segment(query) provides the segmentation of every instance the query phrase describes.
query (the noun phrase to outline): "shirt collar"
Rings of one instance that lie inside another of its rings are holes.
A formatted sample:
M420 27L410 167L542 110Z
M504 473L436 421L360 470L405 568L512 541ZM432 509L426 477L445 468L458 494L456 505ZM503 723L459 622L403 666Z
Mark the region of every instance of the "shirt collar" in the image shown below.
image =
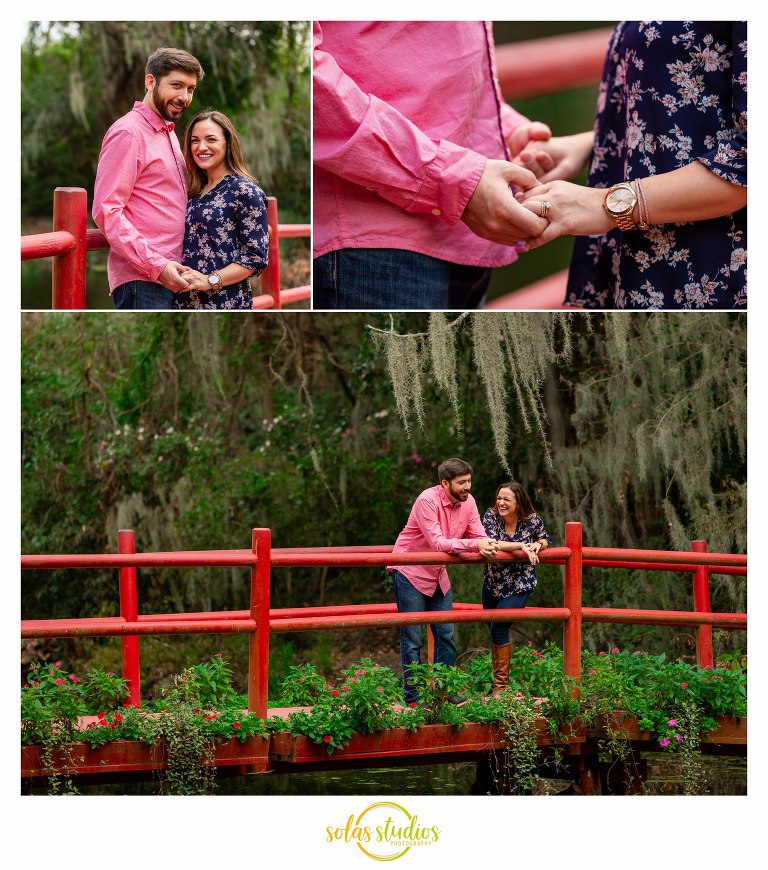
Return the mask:
M442 485L438 485L436 490L439 490L438 494L441 500L441 502L446 508L452 509L456 507L461 505L462 503L458 501L454 502L451 500Z
M145 118L156 131L165 131L169 133L174 130L174 126L173 122L167 122L148 106L144 103L140 101L135 101L132 111L136 111Z

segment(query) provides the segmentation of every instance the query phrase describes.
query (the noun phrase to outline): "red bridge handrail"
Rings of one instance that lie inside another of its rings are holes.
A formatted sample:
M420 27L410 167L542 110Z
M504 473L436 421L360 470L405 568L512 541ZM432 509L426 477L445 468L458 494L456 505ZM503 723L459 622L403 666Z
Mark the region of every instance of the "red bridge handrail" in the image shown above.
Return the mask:
M83 310L86 305L86 256L88 251L109 248L109 244L100 229L86 229L87 211L87 194L84 188L57 187L54 192L54 232L21 236L21 261L53 257L54 263L52 282L52 309L57 310ZM278 224L277 198L267 197L267 216L270 239L270 254L268 264L259 277L262 294L254 296L254 308L281 308L283 304L308 300L312 294L310 286L286 289L281 288L279 243L281 239L311 237L311 224Z
M454 611L399 614L392 604L274 609L270 607L271 568L284 567L380 567L389 564L433 564L484 563L479 554L461 558L435 552L392 555L391 547L271 548L270 529L254 529L251 550L225 550L136 553L132 530L118 531L118 554L52 555L22 555L22 569L89 568L119 568L120 617L108 617L22 621L22 638L120 636L123 644L123 673L129 685L129 704L140 705L139 636L146 635L230 633L249 633L248 709L266 716L270 633L278 633L448 622L530 621L559 621L563 623L563 671L578 682L580 675L582 622L695 626L697 630L697 660L700 666L713 666L712 629L747 629L747 614L712 613L709 598L709 572L746 571L747 555L707 553L705 541L694 541L690 552L582 547L580 523L566 523L566 547L551 547L541 554L541 561L565 565L564 606L555 608L530 607L520 610L484 610L480 605L456 603ZM251 572L250 610L222 612L138 615L136 568L143 567L171 567L248 567ZM583 607L581 588L586 555L594 566L618 565L629 568L646 565L679 573L693 573L693 611L668 611ZM502 554L492 561L520 561L522 555Z

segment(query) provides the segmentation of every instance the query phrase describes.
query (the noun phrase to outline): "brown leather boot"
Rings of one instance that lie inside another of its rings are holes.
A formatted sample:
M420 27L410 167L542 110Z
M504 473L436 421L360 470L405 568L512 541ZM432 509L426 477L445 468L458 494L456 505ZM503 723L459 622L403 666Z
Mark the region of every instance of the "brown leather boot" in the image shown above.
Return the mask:
M492 644L493 686L493 697L497 697L509 684L510 661L511 649L511 643L500 646Z

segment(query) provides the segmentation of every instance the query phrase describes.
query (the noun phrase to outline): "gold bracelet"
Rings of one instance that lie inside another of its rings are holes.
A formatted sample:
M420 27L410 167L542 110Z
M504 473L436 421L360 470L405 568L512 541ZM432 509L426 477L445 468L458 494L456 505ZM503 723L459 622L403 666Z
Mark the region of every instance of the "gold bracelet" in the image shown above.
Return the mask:
M635 179L634 184L638 202L638 212L640 220L637 225L638 229L645 230L650 229L650 224L648 212L647 203L640 179Z

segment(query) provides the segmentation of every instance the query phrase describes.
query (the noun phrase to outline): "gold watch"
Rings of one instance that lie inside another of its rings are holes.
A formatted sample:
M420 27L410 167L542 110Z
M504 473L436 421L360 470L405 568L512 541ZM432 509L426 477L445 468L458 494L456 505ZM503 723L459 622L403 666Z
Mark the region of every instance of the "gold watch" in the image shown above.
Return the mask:
M603 206L608 215L614 220L618 227L625 231L635 229L636 225L632 219L632 214L638 202L636 192L629 182L622 182L609 188L606 193Z

